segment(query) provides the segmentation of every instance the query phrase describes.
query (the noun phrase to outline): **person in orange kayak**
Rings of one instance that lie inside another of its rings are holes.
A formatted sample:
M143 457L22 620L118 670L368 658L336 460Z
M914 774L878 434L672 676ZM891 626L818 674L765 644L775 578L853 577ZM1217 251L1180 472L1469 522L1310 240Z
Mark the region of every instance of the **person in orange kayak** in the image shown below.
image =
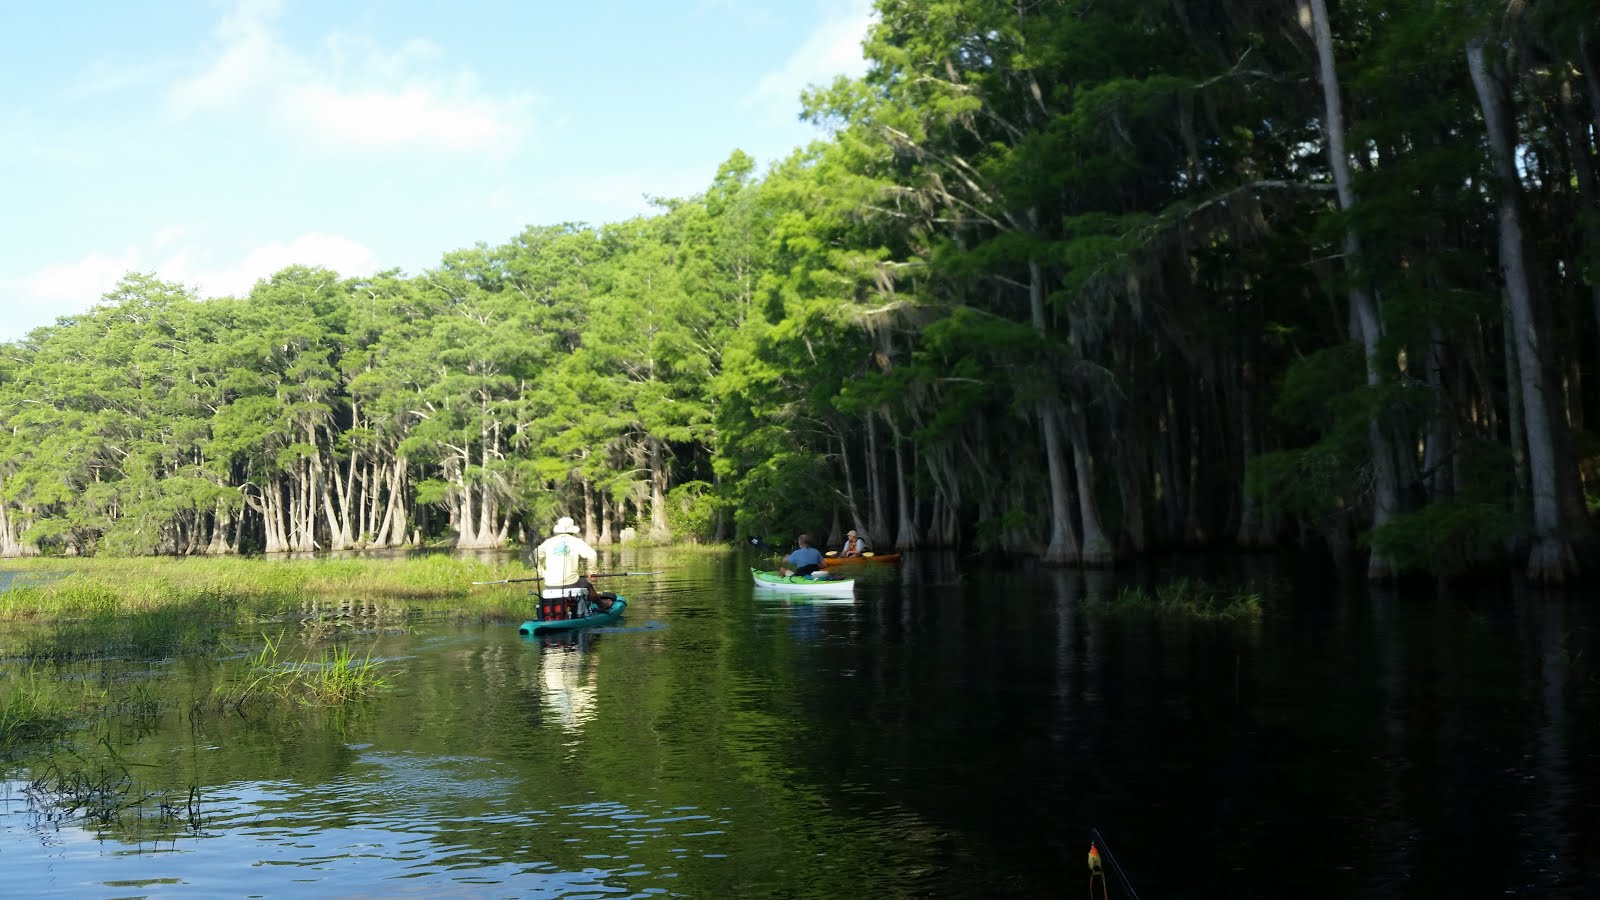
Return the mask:
M847 532L842 548L838 554L839 557L861 557L869 548L867 542L858 536L856 530L852 529Z

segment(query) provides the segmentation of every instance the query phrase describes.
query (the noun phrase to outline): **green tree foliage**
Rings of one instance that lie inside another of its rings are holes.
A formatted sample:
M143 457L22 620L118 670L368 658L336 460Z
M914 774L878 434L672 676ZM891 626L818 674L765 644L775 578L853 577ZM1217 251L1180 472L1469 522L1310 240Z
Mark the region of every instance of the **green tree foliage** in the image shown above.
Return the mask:
M201 299L152 275L131 275L96 307L5 347L0 367L0 552L214 553L395 546L424 540L494 548L572 514L591 538L707 539L859 529L880 547L959 546L1037 554L1050 563L1102 564L1168 547L1320 540L1341 553L1373 552L1373 576L1512 563L1547 581L1593 573L1600 409L1600 30L1583 4L1354 1L1292 4L955 0L878 0L865 75L808 90L805 114L827 133L764 171L735 150L703 192L624 223L532 226L503 244L450 251L430 271L341 280L328 271L292 266L241 297Z

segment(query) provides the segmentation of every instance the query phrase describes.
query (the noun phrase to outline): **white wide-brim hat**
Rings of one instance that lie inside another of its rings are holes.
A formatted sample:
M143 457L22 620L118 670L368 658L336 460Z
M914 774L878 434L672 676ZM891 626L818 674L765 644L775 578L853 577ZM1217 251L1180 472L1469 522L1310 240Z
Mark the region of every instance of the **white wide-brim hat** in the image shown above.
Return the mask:
M561 517L553 528L554 533L565 533L574 534L578 533L580 529L575 525L571 517Z

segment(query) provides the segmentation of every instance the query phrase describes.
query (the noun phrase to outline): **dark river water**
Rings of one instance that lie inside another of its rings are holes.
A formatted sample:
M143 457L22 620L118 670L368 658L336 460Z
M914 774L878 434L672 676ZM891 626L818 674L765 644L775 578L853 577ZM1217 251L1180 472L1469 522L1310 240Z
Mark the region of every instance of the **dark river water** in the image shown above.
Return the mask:
M856 587L854 599L809 602L752 589L749 554L645 550L612 556L609 565L663 574L609 582L631 602L618 625L556 640L518 636L516 622L466 625L427 616L402 623L355 614L282 633L285 649L316 656L332 633L379 661L389 687L374 698L326 709L270 704L219 713L205 699L285 625L267 624L234 639L235 653L154 661L92 661L34 669L108 695L113 711L52 757L6 762L0 784L0 897L695 897L700 898L1101 897L1084 861L1094 832L1108 861L1105 896L1145 898L1600 897L1600 605L1594 597L1528 592L1508 583L1465 592L1373 591L1322 566L1280 558L1191 559L1133 572L988 571L948 554L920 554ZM1259 622L1224 624L1094 613L1088 601L1188 572L1258 589L1268 602ZM14 690L26 666L1 639L0 691Z

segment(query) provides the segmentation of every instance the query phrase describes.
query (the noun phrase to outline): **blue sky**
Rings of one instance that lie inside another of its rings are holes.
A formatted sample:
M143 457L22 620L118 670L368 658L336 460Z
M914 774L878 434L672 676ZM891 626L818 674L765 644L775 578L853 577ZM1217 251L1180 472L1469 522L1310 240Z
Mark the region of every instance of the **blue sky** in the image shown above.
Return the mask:
M649 210L643 196L687 196L706 188L720 163L737 147L767 165L819 135L797 119L802 88L866 70L859 48L871 14L870 0L462 0L452 3L387 0L167 0L151 3L93 0L82 4L0 4L0 321L0 342L87 308L131 269L192 286L204 297L246 293L255 280L292 263L326 265L350 276L396 266L413 275L453 249L508 240L529 224L616 222Z

